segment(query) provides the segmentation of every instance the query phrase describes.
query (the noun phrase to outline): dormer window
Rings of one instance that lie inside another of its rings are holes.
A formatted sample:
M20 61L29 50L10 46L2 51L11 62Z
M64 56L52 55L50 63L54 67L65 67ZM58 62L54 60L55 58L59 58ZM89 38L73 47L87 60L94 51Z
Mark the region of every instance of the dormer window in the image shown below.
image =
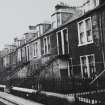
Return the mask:
M56 28L65 23L72 19L74 19L72 18L76 16L74 15L80 15L81 14L81 10L80 10L76 7L72 7L64 4L62 5L63 4L59 4L55 6L55 12L51 15L52 21L52 28Z
M99 0L90 0L90 6L92 6L91 10L92 9L93 9L99 5Z
M87 0L83 5L82 9L83 9L84 12L87 12L97 7L100 3L100 1L98 0Z
M97 6L99 5L99 0L94 0L94 5Z

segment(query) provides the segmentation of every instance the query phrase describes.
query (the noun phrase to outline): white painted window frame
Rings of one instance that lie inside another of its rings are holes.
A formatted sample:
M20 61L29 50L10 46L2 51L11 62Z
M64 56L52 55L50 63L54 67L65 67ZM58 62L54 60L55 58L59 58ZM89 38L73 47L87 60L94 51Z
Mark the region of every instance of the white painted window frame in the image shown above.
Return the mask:
M51 36L47 36L43 38L44 50L44 55L48 54L49 52L48 45L49 43L51 48L51 42L50 37ZM47 49L47 52L45 52L45 46L46 44ZM46 39L46 43L44 41L44 39ZM49 37L49 40L47 40L48 38Z
M82 78L84 78L83 74L83 70L82 57L86 57L86 62L87 68L88 78L92 78L90 76L90 71L88 58L89 56L93 56L93 60L94 68L95 71L93 72L96 72L95 61L95 54L89 54L91 55L86 55L80 56L80 60L81 70Z
M73 75L73 64L72 60L74 59L70 58L68 59L71 60L71 67L68 60L68 76L71 77L69 76ZM70 66L72 69L72 75L70 72Z
M51 48L51 43L50 36L47 36L47 53L49 53L49 49ZM48 39L49 39L49 40L48 41ZM50 45L50 46L49 47L49 45Z
M28 44L26 47L26 53L28 62L30 59L30 46ZM28 52L28 50L29 50L29 51ZM28 55L28 53L29 53L29 54Z
M96 5L94 4L94 8L95 8L99 5L100 1L101 0L94 0L92 1L96 3Z
M100 1L98 0L96 0L96 5L97 7L100 3Z
M58 37L58 33L62 31L58 31L57 33L56 31L57 43L57 50L59 56L59 48Z
M78 36L79 42L78 46L82 46L86 45L91 44L95 41L93 41L93 36L92 25L92 19L93 18L90 17L86 18L77 23L78 29ZM92 41L90 42L87 41L86 26L86 20L87 20L90 19L91 23L91 29ZM80 35L79 25L82 21L83 22L84 28L83 27L84 31L85 39L85 43L82 44L81 42Z
M37 47L38 43L39 42L34 42L33 45L33 57L37 57L37 53L39 53L35 51L37 50L38 52L38 45ZM37 45L36 46L36 44L37 44Z
M59 13L55 14L57 15L57 27L59 27L62 23L62 16L61 15L63 14ZM60 21L58 25L58 21L58 14L59 14L59 19Z
M62 36L61 34L62 38L63 42L62 40L63 44L62 48L63 50L63 54L65 54L65 50L64 43L64 36L63 31L66 30L67 30L67 36L68 48L68 54L69 52L69 47L68 34L68 28L63 28L65 29L61 30L62 32Z
M47 46L45 42L46 37L43 38L43 39L44 51L44 56L46 54L45 47L46 46Z
M99 6L100 2L100 0L89 0L84 4L83 9L84 12L88 12L88 11L92 10L98 6ZM96 3L96 4L95 5L95 3Z
M69 53L69 46L68 33L68 28L65 28L57 32L56 33L57 41L57 45L58 55L59 53L59 48L58 37L58 33L61 32L61 37L62 49L62 54L66 54L65 53L64 40L64 36L63 31L66 30L67 30L67 36L68 48L68 55Z
M17 54L18 52L17 56L18 62L22 61L22 56L21 49L18 49Z

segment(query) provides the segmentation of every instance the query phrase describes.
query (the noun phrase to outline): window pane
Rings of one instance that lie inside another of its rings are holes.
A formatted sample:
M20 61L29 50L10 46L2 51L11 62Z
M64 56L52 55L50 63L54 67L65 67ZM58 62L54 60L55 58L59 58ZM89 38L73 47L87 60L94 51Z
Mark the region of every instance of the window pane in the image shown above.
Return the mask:
M50 36L46 37L45 37L43 41L45 42L43 42L44 44L44 54L48 54L50 50L51 45L50 40Z
M37 48L38 44L37 41L33 46L33 52L35 57L37 57L37 56L38 46Z
M68 35L67 30L66 28L64 31L63 29L64 41L64 50L65 52L63 53L68 54L68 37L67 33Z
M46 38L44 38L44 54L48 53L47 52L47 43L46 45L47 41L46 43Z
M61 25L61 23L60 20L61 22L60 18L60 14L61 13L57 14L57 26Z
M69 70L70 73L71 78L73 75L73 68L72 59L69 59L69 69L70 71Z
M84 28L84 24L85 23L81 22L79 24L79 31L80 43L81 44L85 43L86 39L85 40Z
M59 49L58 47L59 51L59 52L57 53L62 54L62 43L61 36L61 32L58 32L58 45Z
M25 57L25 47L23 47L22 50L22 57Z
M90 18L85 21L86 23L86 30L91 30L91 22Z
M84 32L81 32L80 35L80 42L81 44L85 43L85 37Z
M48 53L50 49L50 37L48 35L47 39L48 47Z
M92 35L91 30L87 30L86 34L87 32L87 42L91 42L92 40Z
M91 78L94 78L95 76L95 66L94 61L95 63L94 58L94 56L88 56L89 68Z
M85 21L86 23L86 32L87 38L87 42L91 42L92 40L92 36L91 23L91 19L90 18Z
M35 43L33 46L34 53L34 57L36 54L35 47Z
M29 53L30 49L29 51L29 46L27 46L27 60L29 60L29 55L30 51Z
M94 0L94 6L98 6L99 4L99 0Z
M38 51L38 43L36 41L35 45L36 55L37 57Z
M88 67L87 63L86 59L87 61L86 57L82 57L81 60L82 62L82 66L83 78L88 78L88 70L87 65Z
M83 22L80 22L79 25L79 30L81 32L79 33L84 32L84 26Z

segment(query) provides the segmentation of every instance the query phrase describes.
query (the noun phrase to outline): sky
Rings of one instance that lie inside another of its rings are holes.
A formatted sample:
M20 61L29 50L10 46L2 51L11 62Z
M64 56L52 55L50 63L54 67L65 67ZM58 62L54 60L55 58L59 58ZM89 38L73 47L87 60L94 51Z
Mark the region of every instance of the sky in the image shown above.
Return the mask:
M68 4L69 5L73 6L77 6L82 4L84 0L0 0L0 50L4 48L4 46L8 44L12 44L14 37L22 37L24 33L28 31L28 26L31 25L35 25L39 23L41 23L45 21L51 21L51 14L52 14L54 10L54 6L59 2L64 2Z

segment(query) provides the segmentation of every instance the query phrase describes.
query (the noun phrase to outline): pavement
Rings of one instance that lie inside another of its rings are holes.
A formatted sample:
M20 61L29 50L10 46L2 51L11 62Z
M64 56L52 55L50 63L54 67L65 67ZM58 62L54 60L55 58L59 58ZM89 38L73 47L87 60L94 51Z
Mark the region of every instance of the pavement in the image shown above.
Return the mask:
M27 99L21 98L17 96L12 95L4 92L0 92L0 98L2 101L1 103L3 103L7 105L10 105L5 103L7 100L8 103L12 103L14 105L43 105L43 104L32 101ZM5 101L3 101L3 100L4 100ZM2 104L0 104L0 105L1 105Z
M67 95L56 93L44 91L37 92L36 90L24 88L16 87L11 88L15 91L23 92L31 94L32 95L28 96L30 98L31 96L33 100L36 100L36 102L31 100L26 99L21 97L15 96L16 94L15 95L11 94L8 94L8 90L5 89L7 88L4 88L5 92L0 92L0 99L4 99L8 101L7 102L13 103L13 105L43 105L41 104L40 103L40 102L44 104L54 105L56 103L57 103L56 105L61 105L59 104L65 105L66 102L66 105L69 104L74 103L76 101L74 95L70 96L72 95ZM33 93L35 93L35 96L33 96ZM50 104L53 103L54 103L54 104ZM4 87L3 85L2 87ZM7 105L9 105L8 103Z
M6 105L6 104L0 101L0 105Z

